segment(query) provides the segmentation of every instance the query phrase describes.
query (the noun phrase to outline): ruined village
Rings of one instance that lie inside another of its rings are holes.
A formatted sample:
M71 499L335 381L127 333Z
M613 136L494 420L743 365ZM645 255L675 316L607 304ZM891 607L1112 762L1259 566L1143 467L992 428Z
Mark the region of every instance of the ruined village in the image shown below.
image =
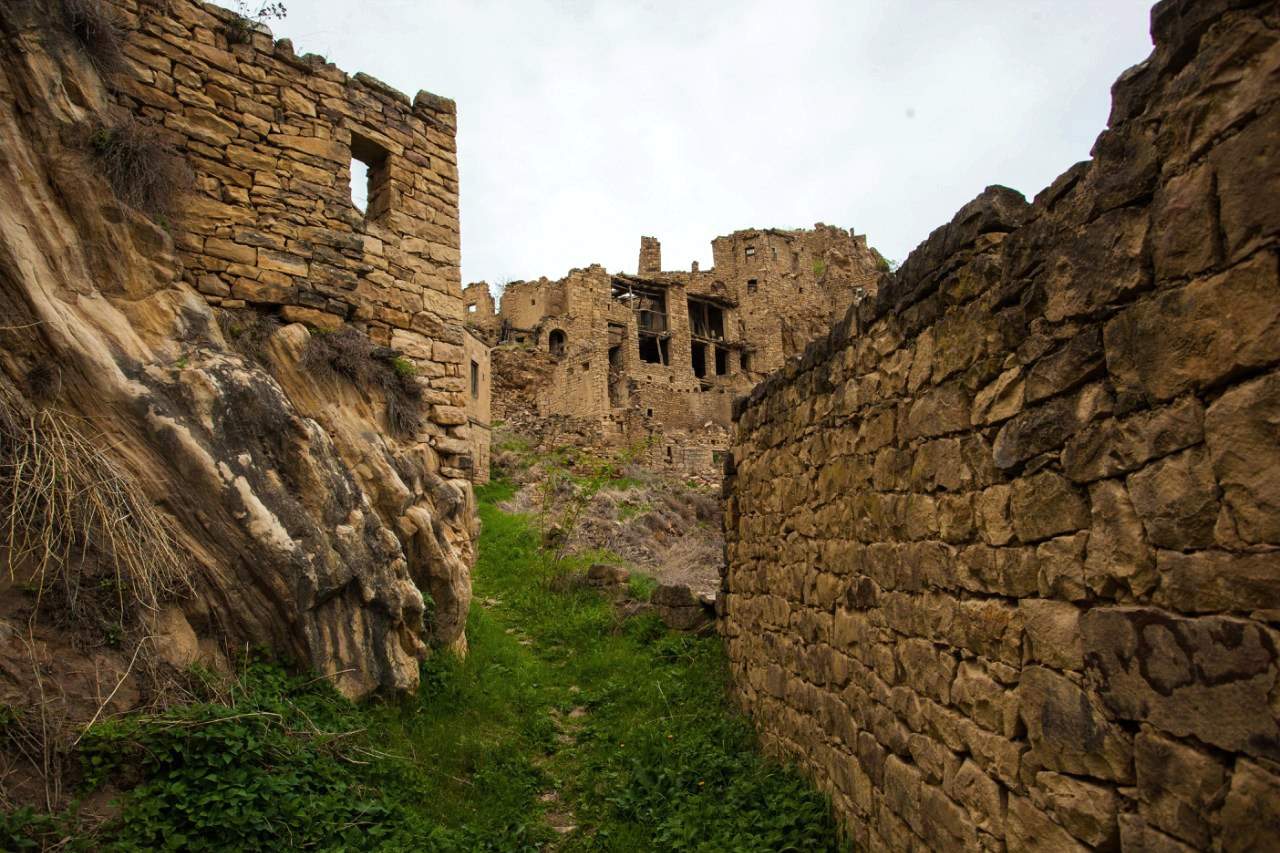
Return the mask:
M578 268L528 270L524 280L463 282L458 103L425 90L411 96L272 34L284 7L225 8L195 0L7 0L0 8L0 523L0 850L775 851L1280 851L1280 7L1255 0L1161 0L1150 10L1151 55L1115 80L1110 116L1090 154L1032 197L990 185L896 264L876 248L876 223L724 223L707 267L663 257L662 233L637 234L633 266L610 271L586 244Z

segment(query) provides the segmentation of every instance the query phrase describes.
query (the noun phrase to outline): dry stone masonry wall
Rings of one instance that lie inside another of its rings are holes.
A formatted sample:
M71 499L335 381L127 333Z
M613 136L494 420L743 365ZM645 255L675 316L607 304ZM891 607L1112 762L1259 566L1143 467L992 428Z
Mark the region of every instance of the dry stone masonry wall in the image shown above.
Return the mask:
M184 0L161 6L139 0L110 0L120 16L129 68L112 79L121 102L174 145L195 172L195 185L173 229L186 280L216 306L277 311L284 320L331 329L345 322L360 324L378 344L395 347L415 362L424 384L433 445L451 472L472 472L488 441L469 415L470 357L465 352L460 270L455 104L423 90L412 99L364 73L349 75L315 54L296 55L291 44L217 6ZM366 176L363 211L352 198L353 168L362 168ZM487 350L473 352L488 373Z
M828 336L742 401L727 490L728 565L721 614L737 693L767 738L829 789L860 850L1276 849L1280 833L1280 497L1280 12L1274 3L1175 1L1152 10L1155 53L1116 82L1111 120L1088 161L1069 170L1029 205L1013 191L991 187L919 246L875 301L856 306Z

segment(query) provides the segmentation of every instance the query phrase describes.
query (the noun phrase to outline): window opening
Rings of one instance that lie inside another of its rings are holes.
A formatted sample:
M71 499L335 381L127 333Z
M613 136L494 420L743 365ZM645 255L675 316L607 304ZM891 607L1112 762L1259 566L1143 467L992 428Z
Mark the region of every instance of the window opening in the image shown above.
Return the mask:
M748 292L753 293L757 291L758 287L758 283L757 279L748 279L747 286Z
M613 278L611 285L612 300L632 309L635 318L638 337L638 349L640 360L647 363L669 365L668 320L666 304L666 288L660 285L626 278Z
M350 190L353 205L368 219L376 219L390 208L389 158L386 150L368 138L353 132L351 141Z
M749 372L750 368L750 355L744 351L740 353L740 365L742 372Z
M480 367L477 361L471 359L470 366L471 392L473 399L479 397L480 375Z
M722 376L728 374L728 350L721 347L715 347L715 372L717 376Z
M707 340L724 340L724 312L721 307L712 303L696 299L688 299L688 308L691 336Z
M745 250L745 257L750 258L755 255L755 247L751 245L748 245Z
M695 377L702 378L706 376L706 344L698 341L694 341L691 346L692 360L692 366Z
M548 346L550 354L558 357L564 354L566 347L567 339L566 334L563 330L555 329L550 332L548 339Z
M647 408L646 411L646 417L652 418L653 416L653 409L651 408Z
M668 339L649 334L640 334L639 339L639 355L642 362L665 365L669 365L669 358Z
M611 406L622 406L625 379L621 336L618 341L610 347L608 351L609 368L608 385L608 393ZM610 338L612 343L614 325L610 323Z
M477 312L478 306L474 303L469 303L466 308L467 312L473 314Z

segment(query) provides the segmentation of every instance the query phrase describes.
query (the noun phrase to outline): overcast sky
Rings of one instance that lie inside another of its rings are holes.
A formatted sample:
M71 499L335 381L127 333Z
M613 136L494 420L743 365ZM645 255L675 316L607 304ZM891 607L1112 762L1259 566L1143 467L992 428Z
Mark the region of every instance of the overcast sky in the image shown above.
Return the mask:
M349 72L366 71L411 95L423 88L458 102L463 282L560 277L570 268L600 261L610 270L634 271L641 233L661 239L665 269L685 269L693 259L710 266L710 239L746 227L807 227L818 221L855 228L885 255L897 261L987 185L1001 183L1031 196L1087 153L1108 118L1111 82L1149 53L1148 0L750 0L743 2L589 2L585 0L288 0L288 18L270 23L277 37L291 37L298 52L320 52Z

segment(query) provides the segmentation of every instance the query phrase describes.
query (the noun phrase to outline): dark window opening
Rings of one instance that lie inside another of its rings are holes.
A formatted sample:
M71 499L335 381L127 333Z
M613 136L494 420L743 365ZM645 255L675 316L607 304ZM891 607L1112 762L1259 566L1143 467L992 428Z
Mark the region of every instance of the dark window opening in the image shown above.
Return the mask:
M610 347L608 353L609 365L608 394L611 407L622 405L625 380L622 347L620 342ZM613 327L611 323L610 329L612 341Z
M728 350L720 347L715 347L715 374L721 376L728 374Z
M651 408L647 408L646 411L646 417L652 418L653 416L653 409Z
M550 354L557 357L564 354L566 347L567 340L566 333L562 330L556 329L551 331L548 337L548 347Z
M640 334L639 339L639 355L642 362L665 365L669 364L669 357L668 340L651 334Z
M799 253L793 251L791 258L792 271L796 273L799 269L800 261L800 257Z
M710 340L724 340L724 312L721 307L705 301L694 299L688 299L688 309L690 328L692 337Z
M741 371L745 373L750 371L750 356L746 351L740 353L740 363Z
M478 398L480 385L480 366L474 359L470 363L471 395L474 398Z
M772 257L775 262L778 258L778 251L776 247L772 247Z
M695 377L701 378L706 376L706 344L700 342L694 341L691 346L692 358L692 366Z
M590 371L590 363L591 362L587 361L583 362L581 366L583 371Z
M669 445L666 448L666 455L668 463L673 462L673 447Z
M390 209L389 153L374 141L353 132L351 143L350 191L353 204L368 219L376 219Z
M664 333L668 331L666 303L666 287L625 279L613 279L612 284L612 299L634 310L638 331L643 332Z
M753 293L757 291L758 287L758 283L757 279L748 279L747 286L748 292Z

